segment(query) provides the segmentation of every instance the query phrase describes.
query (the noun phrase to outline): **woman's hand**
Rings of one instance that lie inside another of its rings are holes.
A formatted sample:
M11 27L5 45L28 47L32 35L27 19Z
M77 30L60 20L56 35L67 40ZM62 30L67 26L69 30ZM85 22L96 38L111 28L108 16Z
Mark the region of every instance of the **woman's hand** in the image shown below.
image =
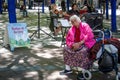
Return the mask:
M72 47L73 47L73 50L77 50L79 47L79 43L74 43Z
M80 42L74 43L73 46L73 50L75 50L79 49L79 48L84 42L84 40L83 40Z

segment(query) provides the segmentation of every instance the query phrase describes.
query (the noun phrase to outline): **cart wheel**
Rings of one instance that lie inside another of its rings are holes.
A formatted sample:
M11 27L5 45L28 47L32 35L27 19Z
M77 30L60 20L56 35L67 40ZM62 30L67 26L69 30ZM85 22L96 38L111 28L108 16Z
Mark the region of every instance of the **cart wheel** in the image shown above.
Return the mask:
M83 73L83 77L88 80L90 80L92 77L92 75L90 71L86 70L85 70L81 73Z
M79 72L77 76L77 80L85 80L85 79L82 72Z

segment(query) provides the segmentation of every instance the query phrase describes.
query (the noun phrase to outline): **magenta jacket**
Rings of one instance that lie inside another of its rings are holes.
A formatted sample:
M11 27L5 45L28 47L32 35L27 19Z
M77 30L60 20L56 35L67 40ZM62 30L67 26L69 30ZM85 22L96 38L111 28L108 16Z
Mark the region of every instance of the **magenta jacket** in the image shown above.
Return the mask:
M87 23L80 22L80 26L79 27L81 28L79 28L81 32L80 31L80 36L77 36L81 39L79 40L85 40L85 46L89 48L90 49L95 43L96 42L94 38L94 34L92 33L92 29L90 27ZM71 48L74 42L75 26L72 26L69 30L67 35L66 38L66 42L67 46Z

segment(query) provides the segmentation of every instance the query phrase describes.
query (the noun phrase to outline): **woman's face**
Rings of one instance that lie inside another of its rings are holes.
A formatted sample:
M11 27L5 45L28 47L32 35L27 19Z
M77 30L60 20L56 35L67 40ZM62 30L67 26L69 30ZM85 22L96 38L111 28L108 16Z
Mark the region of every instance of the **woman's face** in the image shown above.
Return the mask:
M54 9L58 8L56 7L58 6L54 5Z
M73 8L73 10L77 10L77 5L74 5Z
M72 25L78 27L79 26L79 22L75 19L74 19L72 20L71 21Z

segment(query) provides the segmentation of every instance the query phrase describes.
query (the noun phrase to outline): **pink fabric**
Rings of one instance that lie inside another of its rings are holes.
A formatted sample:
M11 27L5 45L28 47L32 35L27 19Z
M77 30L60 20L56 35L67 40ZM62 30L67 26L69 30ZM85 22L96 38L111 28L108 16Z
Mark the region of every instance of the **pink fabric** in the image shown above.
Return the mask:
M79 28L81 32L80 31L80 36L77 36L80 38L80 42L81 40L85 40L85 46L89 48L89 49L94 45L96 41L95 42L94 36L92 32L92 30L88 24L86 23L81 22L79 27L81 28ZM67 35L66 38L66 43L68 47L72 48L72 46L74 42L75 30L75 26L72 26L69 30Z

